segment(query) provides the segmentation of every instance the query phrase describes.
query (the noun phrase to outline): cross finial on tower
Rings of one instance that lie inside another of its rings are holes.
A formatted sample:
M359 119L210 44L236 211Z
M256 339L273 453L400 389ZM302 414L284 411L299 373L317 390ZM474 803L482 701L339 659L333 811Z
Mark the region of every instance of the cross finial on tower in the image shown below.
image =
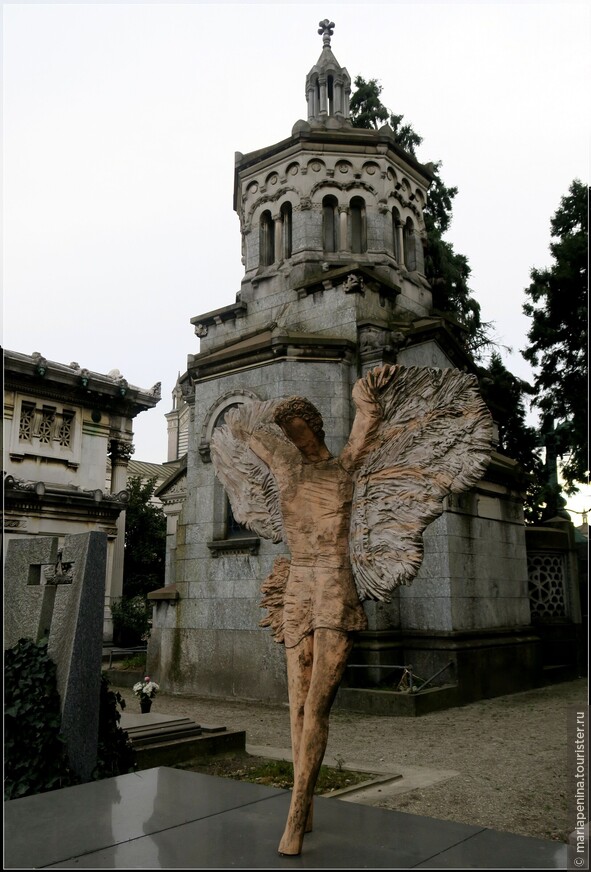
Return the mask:
M330 39L333 34L333 30L335 26L334 22L329 21L329 19L325 19L319 22L319 26L318 33L323 36L323 47L330 47Z

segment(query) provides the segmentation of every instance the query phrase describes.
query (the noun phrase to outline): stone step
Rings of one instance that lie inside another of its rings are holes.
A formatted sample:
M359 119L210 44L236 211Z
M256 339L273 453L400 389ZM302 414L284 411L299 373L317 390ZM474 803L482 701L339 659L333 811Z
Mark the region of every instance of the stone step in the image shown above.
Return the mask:
M182 762L193 757L204 757L231 750L245 750L245 731L227 731L226 726L203 726L184 716L166 715L153 712L139 714L133 713L122 713L120 727L127 732L138 758L139 768L146 768L150 765L167 765L171 762Z
M240 752L245 752L246 744L246 733L242 730L223 730L218 732L189 736L185 738L164 740L159 742L154 741L146 745L134 745L137 761L138 770L142 770L160 766L169 766L195 759L203 759L221 754Z
M169 740L202 734L201 726L187 717L168 716L150 712L143 714L124 713L121 718L120 725L128 734L131 741L134 746L153 744Z
M157 730L151 731L128 732L129 737L134 747L143 747L154 744L195 736L202 736L202 731L199 725L193 724L173 726L162 727Z

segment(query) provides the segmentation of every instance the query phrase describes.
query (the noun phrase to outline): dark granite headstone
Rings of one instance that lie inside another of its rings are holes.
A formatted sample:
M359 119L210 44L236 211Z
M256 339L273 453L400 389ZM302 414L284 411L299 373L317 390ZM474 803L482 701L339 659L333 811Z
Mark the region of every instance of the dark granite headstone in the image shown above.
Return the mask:
M9 541L5 565L5 627L4 648L13 647L22 637L39 641L47 637L49 657L56 663L58 688L61 697L62 725L61 730L66 742L71 766L81 779L89 780L97 759L103 620L107 548L107 535L100 532L90 532L85 534L67 535L60 551L56 537L41 537Z

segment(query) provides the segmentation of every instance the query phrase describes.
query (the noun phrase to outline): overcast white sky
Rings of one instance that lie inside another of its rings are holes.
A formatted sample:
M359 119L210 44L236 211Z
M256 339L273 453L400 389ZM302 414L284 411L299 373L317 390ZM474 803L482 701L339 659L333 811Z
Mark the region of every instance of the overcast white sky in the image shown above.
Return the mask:
M518 351L525 346L528 320L521 314L531 267L549 265L549 222L574 177L589 182L590 3L559 0L552 2L347 2L321 3L3 3L4 346L104 373L117 367L130 383L146 388L161 380L164 397L155 409L135 419L135 458L156 462L166 460L166 420L175 379L200 344L188 319L234 301L242 275L239 224L232 207L234 153L262 148L288 136L295 121L306 116L305 77L322 50L317 23L328 16L336 25L331 48L352 76L380 79L384 104L404 116L425 139L417 155L422 162L441 160L444 181L459 188L449 239L471 262L473 289L485 320L494 322L497 339L515 350L503 358L514 373L528 380L532 373Z

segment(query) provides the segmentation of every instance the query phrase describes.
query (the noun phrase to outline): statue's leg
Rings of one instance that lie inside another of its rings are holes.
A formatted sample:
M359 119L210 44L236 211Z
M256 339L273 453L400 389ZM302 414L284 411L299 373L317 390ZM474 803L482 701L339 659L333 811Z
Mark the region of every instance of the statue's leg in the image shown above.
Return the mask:
M288 688L292 752L295 783L299 766L300 745L303 725L305 704L309 689L312 672L313 656L313 645L314 637L310 634L302 639L294 648L286 649ZM312 832L312 803L311 803L305 830L307 832Z
M315 631L313 639L313 661L308 691L305 698L300 740L298 744L297 765L294 769L294 786L285 830L279 846L279 854L296 855L300 853L315 785L328 740L328 726L330 710L346 666L353 640L347 634L323 628ZM302 669L297 647L285 650L288 656L288 672L297 673Z

